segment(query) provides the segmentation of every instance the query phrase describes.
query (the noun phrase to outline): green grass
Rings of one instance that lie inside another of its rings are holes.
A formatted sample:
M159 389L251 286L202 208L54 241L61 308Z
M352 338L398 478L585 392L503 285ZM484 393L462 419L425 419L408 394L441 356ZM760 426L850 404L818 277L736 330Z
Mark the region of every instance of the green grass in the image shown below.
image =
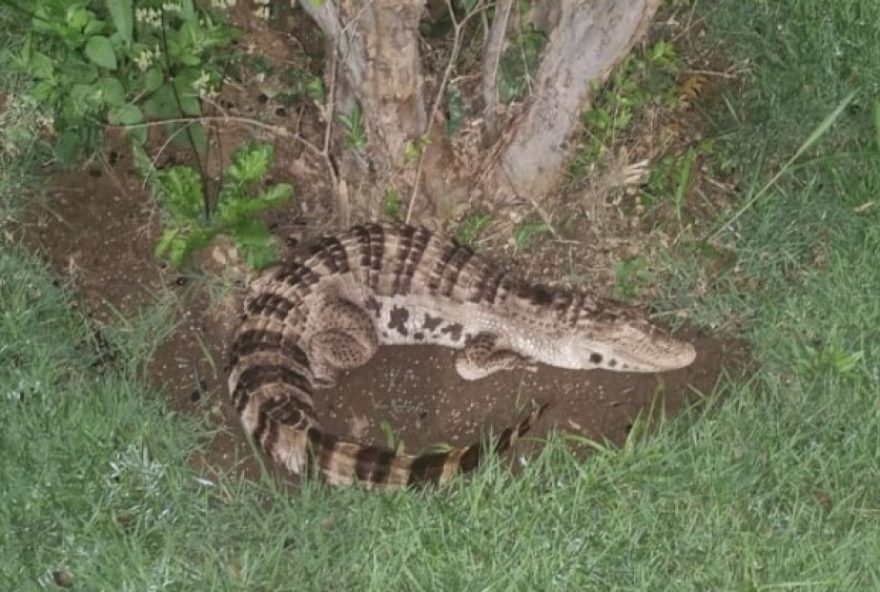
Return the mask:
M757 193L853 89L857 96L829 131L736 220L734 233L722 225L720 239L736 252L738 267L719 279L708 296L693 302L694 265L684 260L666 296L670 304L692 307L696 318L706 326L737 326L752 342L762 370L742 384L726 384L702 406L619 448L596 453L586 464L572 458L557 439L515 479L495 464L448 491L378 494L307 486L295 492L281 490L269 479L253 482L222 474L206 485L188 467L187 458L208 438L203 425L165 410L160 397L140 385L137 363L163 330L150 314L107 331L120 363L108 366L70 297L31 256L7 244L0 256L0 590L53 590L52 570L67 570L80 590L880 590L880 206L858 212L855 208L880 197L880 163L872 118L880 84L880 6L871 1L782 0L775 2L722 0L709 18L709 34L727 39L738 61L748 58L749 80L741 92L728 91L728 107L714 114L720 131L718 142L744 178L741 206ZM5 161L0 173L0 193L9 201L15 178L31 178Z

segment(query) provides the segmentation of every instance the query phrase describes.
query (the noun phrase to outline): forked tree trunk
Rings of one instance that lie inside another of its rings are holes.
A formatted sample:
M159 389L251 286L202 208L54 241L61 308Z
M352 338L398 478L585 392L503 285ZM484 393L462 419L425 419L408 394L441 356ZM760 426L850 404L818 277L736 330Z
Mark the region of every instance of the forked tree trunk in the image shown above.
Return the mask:
M578 125L579 115L589 104L591 83L601 79L624 57L645 30L661 0L558 0L539 7L547 38L537 73L531 83L532 94L519 107L497 104L498 63L510 35L514 0L496 0L483 48L479 85L473 85L474 99L465 103L484 106L461 127L469 132L451 138L442 133L442 87L449 81L452 67L427 75L420 53L419 22L425 11L425 0L302 0L302 6L336 47L329 79L335 80L335 109L349 114L356 100L362 109L368 140L366 151L356 157L342 145L338 151L342 191L350 192L354 218L374 217L381 195L392 188L411 200L409 217L425 222L456 208L474 197L496 203L520 197L539 200L558 185L567 156L566 143ZM477 0L466 18L482 16L489 2ZM453 23L464 26L461 15Z

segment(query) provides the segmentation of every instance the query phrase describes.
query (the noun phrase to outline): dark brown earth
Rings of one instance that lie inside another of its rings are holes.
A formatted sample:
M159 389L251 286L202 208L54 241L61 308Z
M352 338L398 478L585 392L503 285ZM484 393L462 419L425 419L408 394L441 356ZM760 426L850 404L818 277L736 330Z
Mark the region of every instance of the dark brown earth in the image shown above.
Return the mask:
M179 327L144 364L148 379L176 410L189 414L206 414L211 423L223 429L196 462L210 473L211 467L227 467L241 461L246 474L257 475L257 465L227 399L225 384L226 350L241 310L242 278L230 279L195 272L181 273L161 264L152 254L157 228L152 201L129 170L128 158L119 155L114 165L93 165L83 172L57 175L49 200L23 227L25 243L40 249L58 272L71 279L86 313L100 323L116 319L115 310L128 317L154 302L164 289L176 295L169 314ZM682 334L696 345L698 356L691 368L659 375L625 374L602 371L568 371L542 366L533 372L524 369L500 373L476 383L460 379L453 368L454 351L432 346L384 347L369 364L344 376L338 387L320 393L317 404L320 420L335 433L366 442L402 444L412 452L437 443L464 444L476 439L490 426L497 430L513 422L534 401L551 405L533 432L539 439L554 427L598 441L623 442L635 417L663 407L669 416L712 389L724 367L735 372L743 367L743 345L690 330ZM201 263L216 270L218 248L201 258Z

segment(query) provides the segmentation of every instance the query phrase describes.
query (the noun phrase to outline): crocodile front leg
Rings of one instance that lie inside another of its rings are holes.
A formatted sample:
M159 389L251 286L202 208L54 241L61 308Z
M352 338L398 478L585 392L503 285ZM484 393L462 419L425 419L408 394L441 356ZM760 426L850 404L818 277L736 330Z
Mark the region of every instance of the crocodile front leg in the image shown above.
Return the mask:
M528 365L528 358L512 350L498 347L498 337L490 333L479 333L470 340L455 360L456 370L463 379L472 381L481 379L501 370L508 370Z

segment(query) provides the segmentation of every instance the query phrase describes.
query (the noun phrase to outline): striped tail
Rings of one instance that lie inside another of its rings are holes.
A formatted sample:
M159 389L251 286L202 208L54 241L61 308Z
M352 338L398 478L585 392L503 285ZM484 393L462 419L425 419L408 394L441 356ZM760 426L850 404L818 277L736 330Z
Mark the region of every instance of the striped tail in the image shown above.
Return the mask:
M501 455L514 445L520 437L527 433L546 408L546 403L521 419L515 426L506 428L501 434L486 443L479 442L466 447L458 447L447 451L414 455L398 453L389 448L363 445L343 441L313 425L306 427L294 425L271 417L263 418L259 423L266 430L260 434L252 434L275 462L297 475L310 475L329 485L340 486L359 484L367 488L386 489L447 484L459 473L466 473L475 470L488 455ZM274 434L268 439L259 437L268 434Z

